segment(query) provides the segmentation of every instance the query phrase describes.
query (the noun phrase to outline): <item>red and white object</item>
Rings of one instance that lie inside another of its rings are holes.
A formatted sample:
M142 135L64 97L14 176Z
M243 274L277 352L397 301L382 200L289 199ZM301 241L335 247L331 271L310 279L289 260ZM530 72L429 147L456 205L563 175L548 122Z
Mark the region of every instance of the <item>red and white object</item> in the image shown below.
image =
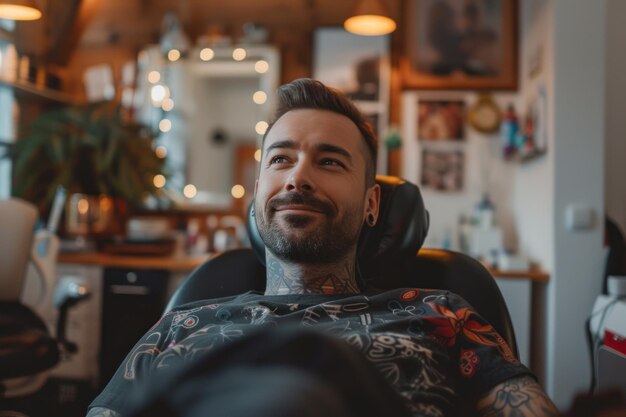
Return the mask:
M607 311L604 329L604 345L626 356L626 298L615 302Z
M592 311L591 330L595 340L600 339L608 347L626 355L626 299L611 295L600 295L596 300Z

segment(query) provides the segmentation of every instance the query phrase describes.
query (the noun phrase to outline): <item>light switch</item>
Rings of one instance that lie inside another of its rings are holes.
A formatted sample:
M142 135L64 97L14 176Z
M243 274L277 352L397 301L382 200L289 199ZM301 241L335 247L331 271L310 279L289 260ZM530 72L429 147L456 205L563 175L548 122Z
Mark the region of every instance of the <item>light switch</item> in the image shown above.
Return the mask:
M572 231L589 230L594 227L595 216L595 212L593 208L584 204L571 204L566 207L565 216L566 228Z

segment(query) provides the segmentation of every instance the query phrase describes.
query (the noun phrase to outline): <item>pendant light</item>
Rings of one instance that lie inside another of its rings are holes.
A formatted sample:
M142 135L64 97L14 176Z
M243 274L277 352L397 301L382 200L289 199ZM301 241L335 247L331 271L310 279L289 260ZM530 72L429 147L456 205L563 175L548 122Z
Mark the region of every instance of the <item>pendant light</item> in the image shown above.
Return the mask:
M396 23L389 15L382 0L358 0L354 15L344 22L344 28L349 32L359 35L369 36L384 35L393 32L396 28Z
M0 18L12 20L36 20L40 18L42 14L41 10L36 5L34 0L0 0Z

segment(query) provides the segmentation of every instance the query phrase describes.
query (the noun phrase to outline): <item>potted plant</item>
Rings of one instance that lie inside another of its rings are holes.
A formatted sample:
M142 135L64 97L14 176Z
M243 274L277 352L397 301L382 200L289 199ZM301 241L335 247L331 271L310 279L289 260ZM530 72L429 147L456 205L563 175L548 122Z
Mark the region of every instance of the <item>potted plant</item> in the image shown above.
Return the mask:
M154 175L163 174L164 162L153 150L154 134L144 126L123 119L120 106L110 101L92 104L67 107L43 111L33 123L25 127L8 154L13 163L13 176L12 185L13 195L34 202L43 214L48 210L57 187L62 185L69 194L78 193L89 195L106 195L116 200L121 200L133 206L141 207L147 196L157 194L158 190L153 183Z

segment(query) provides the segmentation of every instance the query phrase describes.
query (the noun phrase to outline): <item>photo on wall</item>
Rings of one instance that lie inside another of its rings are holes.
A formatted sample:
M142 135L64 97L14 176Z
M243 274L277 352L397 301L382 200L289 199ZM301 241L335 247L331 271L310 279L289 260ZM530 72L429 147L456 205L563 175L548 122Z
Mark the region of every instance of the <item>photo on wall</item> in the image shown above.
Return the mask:
M355 101L387 102L389 87L389 36L374 36L368 37L351 34L340 27L327 27L315 30L313 65L313 77L332 87L339 89Z
M379 138L385 138L389 132L390 82L391 65L390 61L391 49L391 39L390 35L372 36L361 36L350 33L340 26L320 27L314 31L312 76L328 86L338 89L352 99L361 112L367 116ZM387 151L383 140L379 140L377 165L379 173L387 173Z
M458 191L462 190L464 182L464 155L462 151L454 150L436 150L424 149L422 153L422 162L421 183L422 187L440 191Z
M417 109L418 139L429 141L461 141L465 140L466 132L466 106L464 101L460 100L419 100Z
M403 13L405 27L403 53L400 59L400 71L402 75L404 88L419 89L496 89L513 90L517 89L517 0L491 0L477 1L455 0L405 0Z

